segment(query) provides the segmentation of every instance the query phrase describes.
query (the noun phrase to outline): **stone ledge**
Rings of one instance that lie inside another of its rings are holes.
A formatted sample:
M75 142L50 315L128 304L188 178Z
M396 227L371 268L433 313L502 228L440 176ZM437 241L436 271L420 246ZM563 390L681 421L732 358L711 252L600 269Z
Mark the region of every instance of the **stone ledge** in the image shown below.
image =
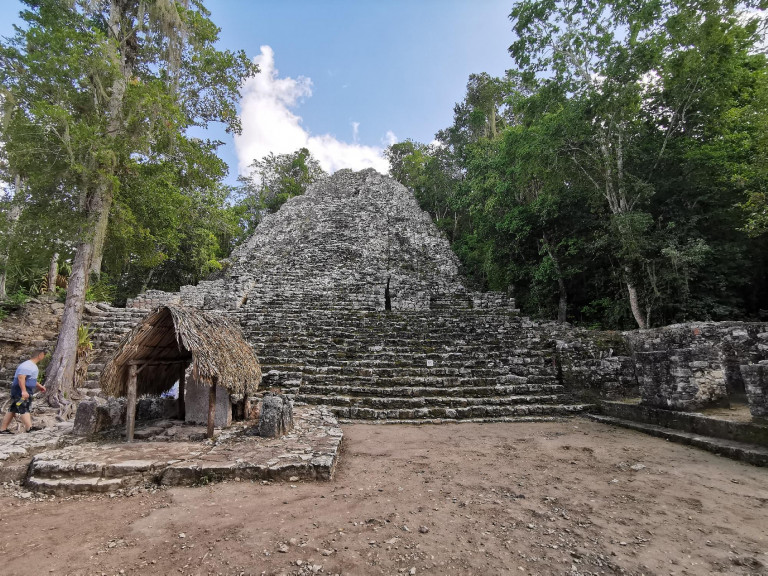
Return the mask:
M588 419L598 422L618 426L644 433L671 441L696 447L719 455L751 464L764 467L768 466L768 449L762 446L718 438L710 437L699 434L677 430L656 425L644 423L607 416L592 414L587 414Z
M620 402L603 401L599 405L598 411L603 415L615 418L668 428L710 437L768 447L768 423L762 424L718 419L695 413L688 413Z
M21 432L10 435L0 435L0 482L21 481L26 477L29 465L35 455L54 449L58 449L68 445L77 443L82 440L71 436L72 422L58 424L40 431L25 433Z
M468 423L528 423L551 422L565 422L574 416L564 415L562 416L529 416L507 417L470 418L462 419L439 418L421 419L366 419L368 420L339 418L340 424L383 425L400 425L404 424L417 425L436 425L449 424L460 425Z

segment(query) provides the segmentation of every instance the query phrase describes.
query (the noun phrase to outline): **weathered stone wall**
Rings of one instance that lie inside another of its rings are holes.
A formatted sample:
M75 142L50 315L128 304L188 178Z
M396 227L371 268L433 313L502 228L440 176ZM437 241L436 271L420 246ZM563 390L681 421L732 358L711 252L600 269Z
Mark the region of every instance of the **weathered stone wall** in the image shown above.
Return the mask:
M702 435L764 446L768 446L768 425L758 423L716 419L697 414L685 413L678 411L659 409L647 406L617 402L601 402L599 410L602 414L626 420L641 422L658 426L691 432Z
M758 364L741 365L741 372L745 385L746 393L750 409L752 415L758 417L768 417L768 360L763 360Z
M597 331L553 326L559 366L559 377L569 391L587 401L594 401L600 399L616 399L637 396L639 392L634 360L631 355L626 338L620 332L608 331Z
M125 398L117 398L111 397L106 400L98 397L85 400L79 403L74 422L73 434L77 436L91 436L103 431L121 428L126 424L127 404ZM139 398L136 408L136 420L141 421L176 418L178 414L178 403L175 399L152 396Z
M730 396L745 394L745 388L740 366L754 364L768 357L768 323L723 322L679 324L656 329L632 331L625 334L635 361L635 368L644 404L662 408L691 411L711 406L728 406Z
M127 300L126 308L133 308L151 310L163 305L177 305L181 304L181 297L179 293L171 293L159 290L148 290L134 298Z

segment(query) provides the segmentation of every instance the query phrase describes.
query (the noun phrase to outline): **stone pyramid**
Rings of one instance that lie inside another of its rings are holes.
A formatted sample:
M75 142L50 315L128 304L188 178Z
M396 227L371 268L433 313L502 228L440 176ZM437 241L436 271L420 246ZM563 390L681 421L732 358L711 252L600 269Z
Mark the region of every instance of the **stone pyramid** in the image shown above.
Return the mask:
M304 195L290 200L276 213L265 217L252 237L234 252L229 265L219 279L202 282L173 294L150 291L129 302L128 308L149 309L167 302L221 311L239 322L262 364L262 388L277 387L298 402L328 405L340 418L412 421L468 419L477 420L542 419L581 411L585 406L571 402L558 374L555 339L516 313L513 300L500 293L476 293L465 290L458 272L458 262L448 243L405 187L371 169L358 172L343 170L313 185ZM386 306L387 283L391 306Z
M440 296L468 297L458 274L458 262L447 241L437 229L428 214L421 210L411 192L395 181L371 169L358 172L342 170L311 186L304 195L290 199L277 213L266 216L249 239L234 252L224 278L185 290L202 307L232 310L253 299L268 299L274 295L285 294L317 304L332 304L354 308L381 310L385 309L385 290L389 282L392 310L424 310L430 308L430 301Z

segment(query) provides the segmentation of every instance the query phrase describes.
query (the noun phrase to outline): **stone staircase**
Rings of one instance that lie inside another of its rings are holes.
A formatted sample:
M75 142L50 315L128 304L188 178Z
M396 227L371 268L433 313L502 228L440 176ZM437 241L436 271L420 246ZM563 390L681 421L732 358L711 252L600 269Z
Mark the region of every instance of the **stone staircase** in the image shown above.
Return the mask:
M369 305L352 309L338 301L288 292L276 297L274 289L261 286L265 293L251 292L246 306L230 314L239 321L262 365L262 390L277 386L299 404L327 405L338 418L416 422L462 420L483 421L548 419L580 413L589 407L573 400L560 382L553 341L529 321L513 313L513 303L493 309L474 309L464 297L453 296L452 306L445 305L451 298L438 299L434 310L382 312ZM98 379L106 361L122 339L147 313L146 309L110 307L100 304L98 314L90 314L87 321L96 331L93 337L95 352L82 393L91 396L100 394Z
M115 350L122 339L149 311L145 309L113 307L105 303L87 306L82 323L94 331L91 338L94 347L91 359L83 386L78 391L85 397L99 396L101 392L99 382L100 375L109 357Z
M296 294L276 298L273 291L271 296L252 294L247 306L236 314L262 365L262 387L278 387L301 403L329 405L339 419L412 421L542 419L582 412L586 406L573 402L559 381L553 341L546 338L526 320L510 312L513 306L479 310L469 307L466 298L462 307L440 305L431 310L387 312L335 306L331 303L302 298Z

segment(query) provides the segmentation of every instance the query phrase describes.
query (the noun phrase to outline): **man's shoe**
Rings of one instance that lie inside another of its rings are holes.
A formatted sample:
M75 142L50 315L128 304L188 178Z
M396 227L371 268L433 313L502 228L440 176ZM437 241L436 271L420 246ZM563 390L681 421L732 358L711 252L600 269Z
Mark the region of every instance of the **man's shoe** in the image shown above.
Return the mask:
M36 426L31 426L27 431L27 432L31 432L40 431L44 429L44 428Z
M7 430L0 430L0 434L5 434L9 435L14 434L11 431L6 429Z

